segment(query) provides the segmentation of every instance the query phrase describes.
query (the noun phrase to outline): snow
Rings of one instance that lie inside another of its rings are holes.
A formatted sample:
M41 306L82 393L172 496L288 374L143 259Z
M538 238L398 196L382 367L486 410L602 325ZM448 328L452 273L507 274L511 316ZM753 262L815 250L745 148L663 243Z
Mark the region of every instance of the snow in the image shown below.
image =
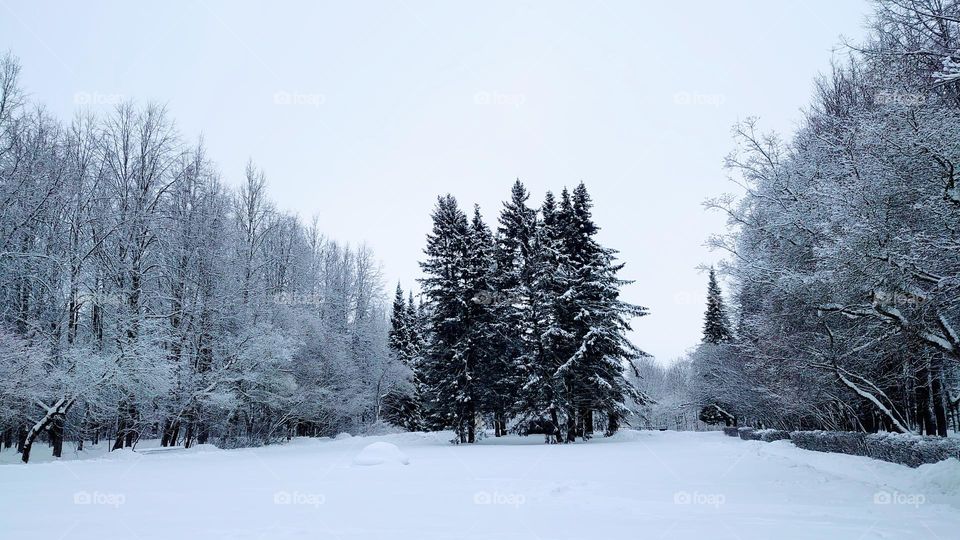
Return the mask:
M353 458L353 465L364 466L379 465L389 463L398 463L404 465L409 465L410 459L394 444L386 442L374 442L365 447Z
M726 437L719 432L622 431L613 437L566 445L543 445L542 436L486 438L474 445L450 445L451 433L399 434L332 439L296 439L284 445L235 450L123 451L120 459L65 459L57 462L0 465L0 522L10 538L131 539L191 538L228 539L512 539L656 538L673 539L952 539L960 528L960 463L953 460L915 469L862 457L804 451L785 441L766 443ZM356 467L353 459L368 453L409 456L409 466ZM35 449L38 459L50 450L41 445Z

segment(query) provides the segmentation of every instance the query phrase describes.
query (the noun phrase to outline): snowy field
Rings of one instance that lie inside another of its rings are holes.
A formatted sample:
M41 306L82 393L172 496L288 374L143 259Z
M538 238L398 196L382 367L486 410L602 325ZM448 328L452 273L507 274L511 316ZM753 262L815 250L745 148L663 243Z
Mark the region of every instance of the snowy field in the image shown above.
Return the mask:
M43 463L0 465L0 521L8 538L83 539L455 539L602 539L606 538L775 539L953 539L960 530L960 463L953 461L914 469L859 457L803 451L786 442L766 443L734 439L718 433L624 432L612 438L568 445L546 446L540 437L487 439L476 445L451 446L445 434L410 434L332 439L304 439L273 447L224 451L209 447L192 449L121 451L100 458ZM38 458L49 452L44 446L36 448ZM13 454L7 451L0 457L9 462Z

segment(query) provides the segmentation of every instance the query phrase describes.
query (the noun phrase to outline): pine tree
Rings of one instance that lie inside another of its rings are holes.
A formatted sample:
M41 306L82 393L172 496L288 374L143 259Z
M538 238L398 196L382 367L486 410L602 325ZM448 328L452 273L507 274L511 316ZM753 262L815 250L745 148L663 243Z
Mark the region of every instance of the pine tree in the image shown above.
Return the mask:
M563 374L567 405L567 440L574 440L577 436L590 437L593 425L593 411L599 411L607 416L606 435L614 434L629 411L628 402L643 403L647 399L627 379L624 372L626 365L634 368L632 360L645 355L626 338L631 318L646 315L647 309L621 301L619 297L621 287L631 282L616 277L624 264L616 262L616 251L601 246L594 237L599 229L592 220L592 203L585 186L582 182L575 188L572 198L563 193L560 224L563 228L564 264L569 265L563 277L566 287L560 308L561 322L576 348L558 371Z
M722 292L716 278L715 270L711 266L709 273L707 301L707 306L704 317L704 321L703 342L713 344L726 343L732 341L733 338L728 317L722 296Z
M393 389L384 396L383 403L384 412L383 416L386 421L412 431L423 430L421 399L421 389L418 360L419 351L416 309L411 295L409 305L405 300L403 290L398 282L392 309L388 337L388 344L392 353L410 372L409 387Z
M472 234L466 215L462 212L453 196L447 195L439 198L433 213L433 228L427 239L426 260L420 265L427 277L420 280L429 303L430 338L426 348L423 369L424 381L429 396L430 420L433 425L455 429L458 442L475 442L475 419L478 405L479 391L476 371L478 359L471 333L471 319L476 292L472 267L469 263Z
M495 297L493 279L496 273L493 257L495 249L494 238L488 226L484 223L479 207L475 206L474 213L470 226L468 256L465 261L465 282L473 293L469 307L468 341L476 359L476 378L479 388L478 412L484 416L492 419L497 437L505 433L507 411L514 394L511 358L502 355L504 339L499 332L498 321L503 304Z
M524 355L518 357L517 374L519 378L517 407L523 420L548 427L546 434L548 442L561 442L560 412L566 408L562 402L563 390L562 379L557 375L562 361L564 343L569 341L565 331L557 325L556 307L562 291L559 278L562 236L558 221L555 199L552 193L548 191L541 209L542 219L531 240L529 260L531 284L528 293L529 313L522 319L527 331L519 333L528 337L529 342Z
M398 282L396 290L391 313L390 326L388 337L389 346L401 361L406 363L406 355L409 348L409 329L408 314L403 291L400 284Z
M515 408L521 380L520 366L529 363L535 352L536 335L528 332L534 316L531 303L536 264L532 246L537 228L536 211L526 205L529 194L519 179L512 186L510 199L505 201L500 215L495 253L495 271L490 279L495 289L493 296L495 312L494 327L495 351L492 360L495 364L497 387L494 391L497 403L494 418L495 436L505 435L508 409Z

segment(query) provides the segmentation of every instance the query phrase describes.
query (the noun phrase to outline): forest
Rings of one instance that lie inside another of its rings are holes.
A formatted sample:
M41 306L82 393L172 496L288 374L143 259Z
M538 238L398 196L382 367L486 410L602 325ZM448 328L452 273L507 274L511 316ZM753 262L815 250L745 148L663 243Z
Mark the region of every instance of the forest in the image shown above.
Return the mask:
M386 295L379 261L368 247L344 245L270 202L265 173L250 161L237 188L227 187L201 141L185 141L162 106L124 103L102 117L82 112L65 124L26 100L18 84L20 62L9 54L0 61L0 434L3 448L19 451L26 463L37 440L48 442L55 457L62 456L64 442L131 447L141 438L159 438L163 447L212 443L225 448L265 444L298 436L323 436L396 427L417 430L455 429L457 442L474 442L488 425L498 437L510 430L545 432L553 443L590 437L596 428L612 435L645 399L628 378L633 359L644 355L625 338L632 318L646 311L618 300L621 281L614 251L597 243L590 196L582 184L531 209L525 189L518 179L492 233L477 209L470 220L450 194L438 198L426 247L419 301L399 288L393 306Z
M486 435L537 434L552 444L614 434L623 426L688 429L746 425L762 428L908 433L943 437L960 429L960 220L960 7L950 1L886 0L876 3L867 38L834 58L831 71L819 77L800 126L786 138L765 131L757 118L737 123L725 167L737 193L706 199L705 208L726 216L728 228L706 240L723 258L707 270L703 341L671 365L651 358L629 340L632 324L649 310L622 300L624 262L598 239L591 197L584 182L534 200L518 178L490 227L477 205L465 211L451 193L438 196L420 260L422 279L397 286L392 302L377 257L369 247L341 243L271 201L265 173L250 160L242 177L226 183L202 141L184 138L163 106L125 102L103 115L81 110L69 121L54 118L20 89L20 61L8 53L0 61L0 446L29 460L34 443L42 439L60 457L65 442L131 447L142 437L160 439L163 446L214 443L221 447L257 446L294 437L394 429L454 432L453 443L474 443Z
M957 168L960 163L960 7L956 3L915 0L879 1L869 23L870 36L863 44L850 44L848 57L835 59L832 70L815 81L815 93L799 128L787 139L763 131L758 119L748 119L733 128L735 148L725 161L729 176L743 195L709 199L704 206L728 217L728 231L710 238L709 244L726 255L718 270L730 283L727 304L711 269L703 341L681 362L667 368L648 366L652 394L662 397L657 417L672 426L674 417L695 414L708 423L798 430L883 431L941 436L960 429L960 233L960 187Z
M115 449L133 446L141 436L161 438L164 446L214 443L222 447L257 445L291 436L355 431L378 422L384 393L407 380L405 369L387 350L388 315L379 263L368 247L345 245L324 236L317 226L276 208L269 198L265 173L250 162L237 189L227 187L201 141L187 142L162 106L125 103L101 117L82 112L66 124L48 115L40 105L29 103L18 85L20 63L9 54L0 60L0 428L5 449L17 448L26 462L38 437L50 443L54 456L61 456L65 440L78 446L104 441Z

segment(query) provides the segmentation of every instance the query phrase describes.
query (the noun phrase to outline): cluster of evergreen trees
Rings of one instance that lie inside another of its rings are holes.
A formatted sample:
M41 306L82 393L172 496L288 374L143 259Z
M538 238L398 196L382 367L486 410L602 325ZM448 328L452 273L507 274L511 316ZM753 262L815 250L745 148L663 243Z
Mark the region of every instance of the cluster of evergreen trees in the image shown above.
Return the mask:
M408 393L386 398L392 422L416 429L455 429L458 442L475 442L480 422L491 424L497 437L511 429L544 432L550 442L567 442L590 437L596 428L612 435L630 411L629 406L646 402L648 398L628 382L626 369L634 369L633 360L646 355L625 338L632 317L646 315L646 309L620 300L620 288L629 282L616 277L623 265L616 261L616 252L598 243L590 196L582 183L571 192L564 188L558 200L549 191L539 209L528 206L529 193L518 179L501 212L496 233L484 223L478 206L469 218L451 194L439 198L433 213L433 228L427 239L426 258L421 264L426 277L421 280L423 303L415 308L412 296L406 301L399 287L394 305L390 344L396 355L413 370L413 381Z

